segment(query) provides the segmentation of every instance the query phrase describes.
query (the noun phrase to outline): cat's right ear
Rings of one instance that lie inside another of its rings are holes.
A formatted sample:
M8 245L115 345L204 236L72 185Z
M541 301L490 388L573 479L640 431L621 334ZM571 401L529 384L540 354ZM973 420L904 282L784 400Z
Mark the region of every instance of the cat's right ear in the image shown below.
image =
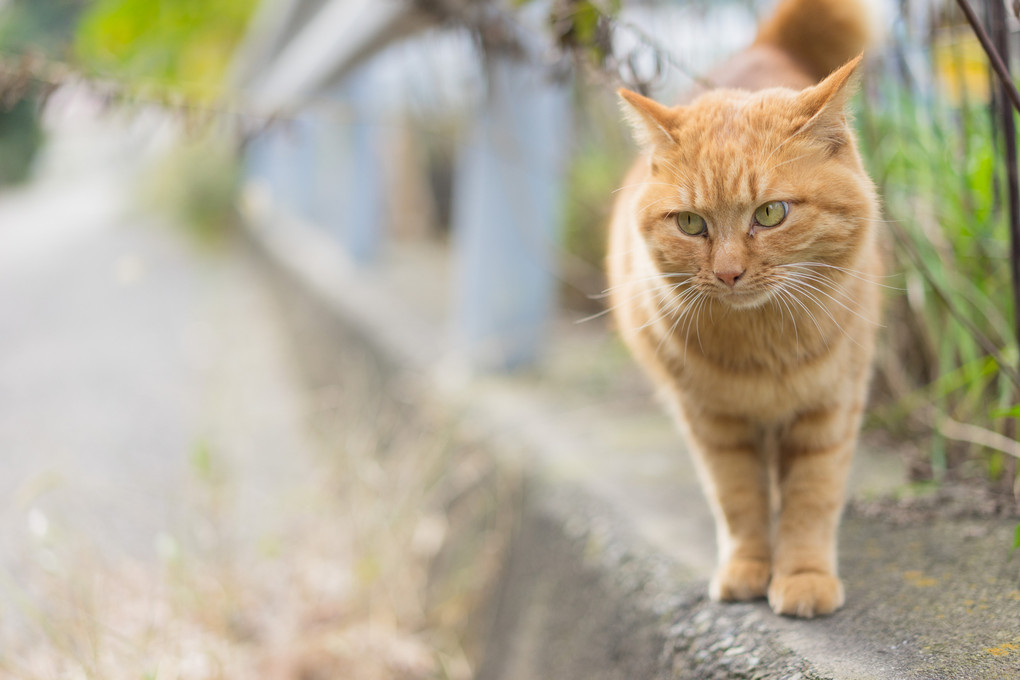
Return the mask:
M621 99L621 106L624 116L631 125L636 142L644 150L650 152L663 145L670 144L676 144L676 139L670 131L675 121L675 111L651 99L634 92L621 88L617 91Z
M806 119L797 132L810 129L817 138L827 140L833 150L842 146L848 141L847 133L849 129L846 112L849 100L857 86L856 70L863 58L862 53L836 70L816 85L802 91L798 98L801 113Z

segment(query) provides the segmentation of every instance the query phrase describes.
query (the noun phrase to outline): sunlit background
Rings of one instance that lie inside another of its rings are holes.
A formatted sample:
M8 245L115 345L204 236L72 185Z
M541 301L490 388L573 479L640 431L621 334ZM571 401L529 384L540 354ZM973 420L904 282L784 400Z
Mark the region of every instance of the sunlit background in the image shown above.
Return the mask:
M629 362L604 319L602 262L608 210L634 149L618 117L615 90L623 85L671 102L722 58L748 44L771 2L574 0L497 2L332 0L0 0L0 441L5 537L0 543L0 676L15 678L470 678L481 643L459 627L495 569L507 519L488 509L477 561L439 596L428 589L430 570L455 522L445 512L452 497L475 493L479 508L514 492L450 425L405 402L377 396L378 369L355 351L332 363L292 355L267 283L248 262L252 232L285 248L291 233L326 245L295 258L334 253L353 290L362 281L396 286L430 329L421 340L449 376L558 375L571 357L549 349L557 342L597 343L600 359L580 368L595 400L621 380ZM863 155L884 200L890 260L885 323L865 438L902 454L916 486L967 481L1015 509L1018 395L1017 306L1011 260L1006 104L979 42L953 1L891 0L882 6L883 41L870 52L854 109ZM1016 55L1016 18L1008 16L1005 42Z

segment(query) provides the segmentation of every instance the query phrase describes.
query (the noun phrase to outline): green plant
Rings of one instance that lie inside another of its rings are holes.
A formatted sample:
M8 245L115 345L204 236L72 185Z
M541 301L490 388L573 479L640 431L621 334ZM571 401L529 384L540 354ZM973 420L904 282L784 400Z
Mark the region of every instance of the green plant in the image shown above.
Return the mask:
M187 140L157 161L142 179L142 199L145 207L161 215L167 215L180 225L203 246L218 246L232 233L237 225L235 202L241 179L240 166L236 151L227 139L213 137Z
M28 178L33 161L43 140L43 134L37 118L34 104L27 100L21 100L9 110L0 110L0 185L6 185L20 183Z
M897 360L885 363L883 379L892 399L877 415L889 427L913 417L913 425L933 429L930 460L933 474L939 478L950 465L947 433L959 432L946 423L1011 435L1009 422L992 415L1015 402L1017 386L1006 369L1017 361L1017 344L1013 332L1008 230L1002 204L1002 180L997 171L1000 156L989 111L977 103L953 104L935 95L922 99L888 78L871 89L858 105L865 160L882 193L898 271L902 272L903 290L889 301L886 335ZM986 467L991 476L1002 475L1001 453L998 463L993 456Z
M203 0L96 0L83 17L75 42L75 53L82 65L93 73L127 79L138 87L175 91L192 100L209 101L221 95L224 75L232 55L244 32L255 5L254 0L218 0L214 3Z
M563 268L568 285L564 302L571 307L587 311L597 311L602 305L594 300L606 288L602 272L613 192L618 188L634 154L630 141L620 123L615 95L582 90L578 92L575 119L575 141L569 166L563 208L563 245L570 257L564 258Z
M0 6L0 44L3 48L0 58L12 60L27 52L55 56L63 52L72 34L85 0L14 0ZM44 135L37 119L35 106L31 102L21 99L9 102L12 92L6 92L0 99L0 185L17 184L28 178L34 158L43 141Z
M3 47L3 56L8 57L19 55L27 51L40 52L52 57L62 56L72 38L79 16L89 0L14 0L0 6L0 43Z

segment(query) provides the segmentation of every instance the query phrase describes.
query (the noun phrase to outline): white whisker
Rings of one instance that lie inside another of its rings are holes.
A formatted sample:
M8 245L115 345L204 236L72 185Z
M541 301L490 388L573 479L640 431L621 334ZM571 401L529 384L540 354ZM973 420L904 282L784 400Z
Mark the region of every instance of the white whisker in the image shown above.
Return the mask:
M637 214L642 213L646 211L653 206L671 199L675 197L668 196L656 200L635 211Z
M701 306L706 298L705 294L699 294L697 300L688 308L687 321L685 325L684 338L684 344L683 363L686 365L687 354L689 346L689 336L692 325L696 325L696 314L700 313Z
M796 355L799 357L800 353L799 344L799 331L796 322L796 317L785 297L791 294L780 285L776 285L770 286L770 290L774 291L776 295L775 300L786 308L790 315L795 334ZM781 317L783 321L783 328L785 333L785 320L780 309Z
M660 304L657 306L660 313L656 316L635 330L639 331L645 328L656 324L668 317L676 315L686 301L693 293L693 289L689 289L680 294L680 299L675 301L671 306L666 299L666 294L660 293L659 298ZM670 293L674 292L681 284L677 284Z
M805 154L795 158L789 159L775 165L770 169L774 170L788 163L791 163L800 160L809 156L811 154Z
M841 272L858 279L876 285L893 290L902 291L906 289L885 284L873 280L877 278L893 278L899 276L898 274L879 276L873 275L843 267L826 263L814 262L803 262L801 263L795 263L775 265L776 267L787 268L811 268L818 267L830 269Z
M786 285L799 292L815 303L829 318L836 327L852 342L860 347L861 346L839 323L825 304L805 287L804 282L792 280L787 280Z
M806 279L807 277L798 272L794 272L788 275L792 279L796 280L800 285L815 291L825 296L844 309L867 323L880 327L884 327L882 324L866 317L842 302L833 295L812 284Z
M665 334L661 337L659 342L656 347L656 356L658 354L664 344L673 334L678 325L687 314L688 308L685 308L675 319L673 323Z
M699 304L697 313L697 317L695 321L696 333L700 350L704 355L704 349L700 334L700 316L703 305ZM707 296L703 296L701 300L707 300L707 305L709 308L709 314L711 318L711 309L712 299Z
M667 182L656 182L644 181L646 182L641 182L624 185L611 192L614 194L629 188L648 186L662 186L675 187L675 185Z
M696 275L692 273L660 273L654 275L633 279L629 279L619 284L604 289L601 294L594 296L589 296L594 299L598 299L606 296L615 290L629 285L662 279L669 279L683 277L692 277Z
M682 286L690 282L685 280L677 283L667 283L659 286L651 287L643 287L634 294L620 301L614 305L575 322L579 324L601 317L626 304L649 293L658 293L661 299L666 294L673 292Z
M792 291L786 290L785 286L780 285L780 286L786 295L788 300L798 305L812 322L816 329L820 338L821 338L827 349L829 348L826 335L822 330L815 316L807 306L795 295L793 295Z

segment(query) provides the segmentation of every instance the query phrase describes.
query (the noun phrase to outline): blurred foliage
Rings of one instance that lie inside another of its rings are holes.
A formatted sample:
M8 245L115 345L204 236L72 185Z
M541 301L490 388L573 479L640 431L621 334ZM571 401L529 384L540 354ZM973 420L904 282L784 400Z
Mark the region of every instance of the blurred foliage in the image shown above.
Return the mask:
M238 224L235 202L241 179L241 171L235 147L227 137L209 135L201 138L185 140L157 162L142 179L142 198L147 208L160 215L168 216L186 229L199 245L213 248L223 245L234 232Z
M86 0L15 0L0 6L0 57L11 58L29 52L54 58L64 55ZM20 183L28 178L34 158L43 140L43 134L38 121L34 105L30 101L20 100L9 109L0 107L0 185Z
M615 94L582 87L576 94L574 129L575 140L568 170L566 192L563 205L564 215L563 240L565 251L571 255L560 264L567 284L563 290L563 303L569 307L587 313L595 312L602 308L601 294L605 287L605 281L602 273L613 192L619 187L624 172L632 160L633 150L627 129L619 124L619 110Z
M896 256L896 270L905 274L893 283L905 289L889 300L885 333L890 352L880 366L880 376L892 400L873 413L883 427L905 434L926 436L936 426L930 438L930 473L938 478L951 468L973 460L966 446L946 440L936 427L944 416L1015 437L1011 422L1001 417L1017 399L1016 387L982 345L978 333L992 342L1003 359L1015 366L1018 356L1013 327L1009 233L1004 202L1005 192L1001 145L989 107L980 92L968 94L961 81L934 80L935 87L924 97L885 72L870 84L858 107L864 159L883 196ZM987 477L1002 478L1006 465L1001 451L981 459Z
M608 0L604 2L595 2L591 0L558 0L553 6L550 18L554 33L561 47L570 50L583 52L595 65L604 66L612 52L611 22L621 9L621 0Z
M203 0L96 0L83 17L75 42L76 57L89 72L130 80L138 86L177 92L193 100L208 101L221 95L224 77L233 52L243 36L255 6L255 0L218 0L214 3Z
M83 17L74 44L76 60L87 73L113 78L148 97L180 96L191 105L212 102L223 95L227 69L256 6L256 0L95 0ZM150 208L179 222L203 245L214 246L222 242L236 227L234 202L240 179L236 149L230 140L207 131L205 135L193 130L187 132L184 141L151 169L150 176L142 179L144 196Z
M79 17L89 0L14 0L2 5L0 12L0 49L4 56L18 55L27 51L41 52L51 57L61 57L72 39Z
M605 229L609 219L610 205L606 199L619 184L621 163L619 154L585 139L581 146L575 153L568 177L568 198L566 207L565 230L566 244L570 252L597 266L605 256Z
M582 54L594 64L603 67L613 52L611 30L612 22L622 9L622 0L554 0L549 7L548 21L557 42L562 49ZM513 0L512 5L518 9L534 4L536 0Z
M6 185L20 183L28 178L34 158L42 142L43 136L36 114L35 107L29 100L21 100L12 109L0 112L0 185Z

